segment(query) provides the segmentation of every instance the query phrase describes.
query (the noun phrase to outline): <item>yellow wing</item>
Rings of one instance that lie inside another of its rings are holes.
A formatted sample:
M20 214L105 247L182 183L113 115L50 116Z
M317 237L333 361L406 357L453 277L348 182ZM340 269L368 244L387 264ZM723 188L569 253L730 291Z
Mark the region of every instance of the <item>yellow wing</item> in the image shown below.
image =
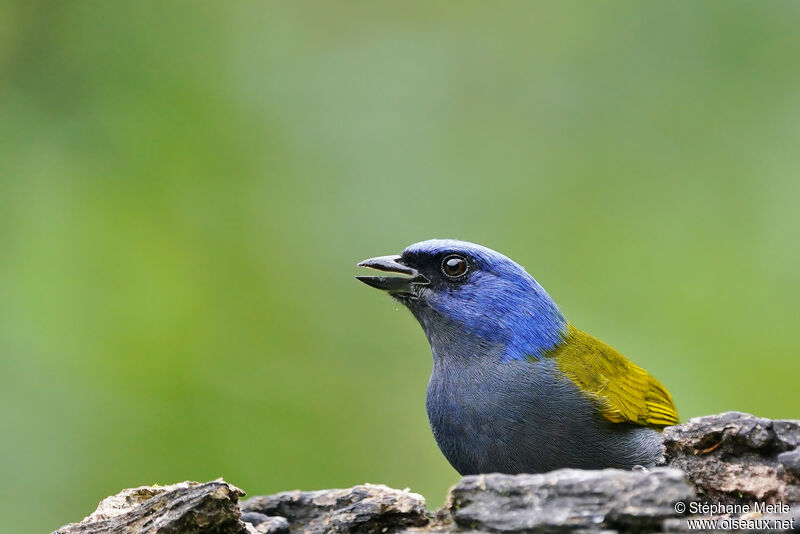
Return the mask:
M610 346L569 324L564 344L546 355L555 359L559 367L579 388L596 401L603 416L613 422L626 422L660 428L678 423L679 419L670 394L660 382L643 369L631 362Z

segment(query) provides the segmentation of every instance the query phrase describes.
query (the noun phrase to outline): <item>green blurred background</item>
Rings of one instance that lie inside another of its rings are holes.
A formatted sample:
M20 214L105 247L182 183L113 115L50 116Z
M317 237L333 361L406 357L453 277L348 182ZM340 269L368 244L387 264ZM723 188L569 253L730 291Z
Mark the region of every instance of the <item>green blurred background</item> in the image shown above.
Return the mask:
M520 261L548 289L574 323L613 344L670 387L683 418L737 409L775 418L799 417L800 185L800 4L794 2L430 3L18 2L0 6L0 514L5 532L42 533L90 513L99 499L129 486L222 476L253 494L379 482L420 491L437 507L458 477L439 453L427 425L423 401L431 360L424 334L408 313L354 279L356 261L432 237L455 237L483 243Z

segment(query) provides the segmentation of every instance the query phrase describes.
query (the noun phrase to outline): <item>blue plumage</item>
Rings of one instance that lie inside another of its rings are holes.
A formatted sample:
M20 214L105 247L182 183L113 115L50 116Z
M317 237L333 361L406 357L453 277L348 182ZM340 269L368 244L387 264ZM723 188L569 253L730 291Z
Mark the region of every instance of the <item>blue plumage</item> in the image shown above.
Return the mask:
M571 326L545 290L518 264L491 249L463 241L435 239L410 245L400 256L386 256L363 261L359 265L403 275L399 277L359 277L364 283L386 291L410 310L422 326L433 352L433 368L427 391L427 412L436 441L451 464L462 474L489 472L540 472L562 467L591 468L653 465L662 452L661 438L646 418L639 421L617 414L613 402L602 396L609 383L600 371L586 366L602 364L618 370L623 376L630 370L635 380L621 388L627 394L632 391L645 406L651 385L658 382L605 345ZM586 389L599 383L599 394ZM584 348L588 358L580 360Z
M468 332L484 340L502 345L506 348L500 356L504 360L535 358L559 344L565 332L567 323L557 306L548 294L524 268L505 256L485 247L466 242L447 239L435 239L417 243L406 248L402 256L412 262L416 259L444 256L451 252L459 252L474 261L471 278L468 284L459 284L441 291L427 294L425 307L413 307L412 312L428 315L432 312L443 318L457 322Z

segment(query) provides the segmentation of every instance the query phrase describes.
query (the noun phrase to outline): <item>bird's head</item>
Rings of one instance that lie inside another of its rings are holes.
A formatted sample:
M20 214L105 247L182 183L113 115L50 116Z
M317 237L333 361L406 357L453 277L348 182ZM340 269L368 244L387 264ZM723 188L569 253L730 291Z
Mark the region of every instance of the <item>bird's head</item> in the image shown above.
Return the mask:
M395 276L358 276L359 280L373 287L383 290L410 309L425 331L430 341L435 336L466 336L478 339L481 343L496 344L502 348L503 358L516 359L538 356L561 343L567 323L557 306L545 291L524 268L504 255L482 246L462 241L446 239L434 239L409 245L400 255L377 257L362 261L357 265L391 273Z

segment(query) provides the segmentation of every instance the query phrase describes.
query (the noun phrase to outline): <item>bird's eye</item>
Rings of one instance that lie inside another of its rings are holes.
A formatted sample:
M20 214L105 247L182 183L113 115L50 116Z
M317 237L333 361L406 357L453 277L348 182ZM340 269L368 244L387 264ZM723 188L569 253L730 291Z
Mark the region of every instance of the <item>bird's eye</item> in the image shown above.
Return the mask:
M456 279L463 276L468 271L468 264L465 258L457 255L449 255L442 260L441 270L446 276L452 279Z

